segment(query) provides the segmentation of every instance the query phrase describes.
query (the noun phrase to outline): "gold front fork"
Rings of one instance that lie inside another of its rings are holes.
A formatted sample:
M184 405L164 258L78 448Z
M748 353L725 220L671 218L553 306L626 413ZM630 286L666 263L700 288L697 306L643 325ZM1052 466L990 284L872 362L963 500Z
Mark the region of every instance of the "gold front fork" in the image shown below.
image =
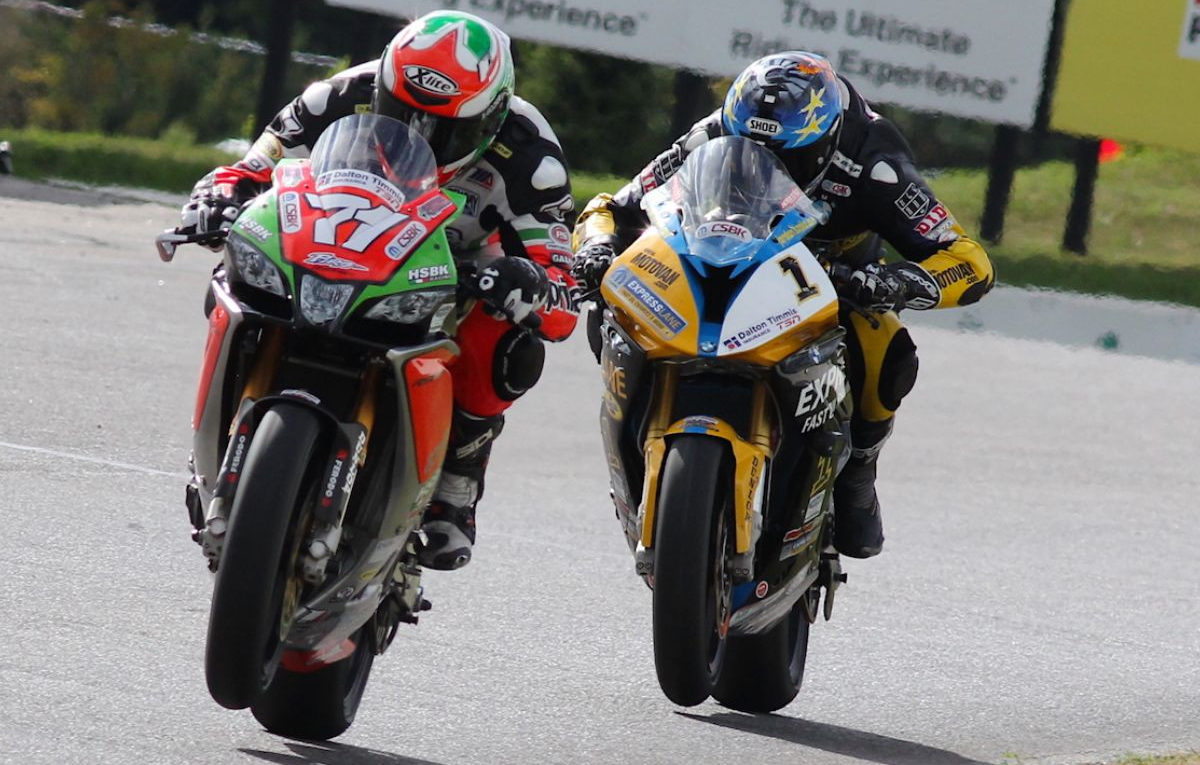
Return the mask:
M772 431L768 406L767 385L766 381L758 380L755 384L753 393L750 426L751 427L750 438L751 442L760 447L765 451L770 452Z
M652 547L656 513L658 479L665 453L665 434L670 425L679 373L677 365L665 364L659 367L655 382L653 402L654 410L648 422L644 453L645 474L642 495L641 547L648 548Z
M263 330L264 335L254 361L253 367L243 388L241 400L237 412L241 412L248 401L259 399L268 391L274 379L283 352L284 328L271 326ZM231 435L238 418L236 416L231 424Z
M662 438L670 424L679 372L677 365L665 364L660 367L656 381L654 395L655 407L654 412L648 424L647 439Z
M358 466L362 467L366 462L367 448L376 416L377 392L381 375L382 360L373 360L369 362L360 384L359 395L355 407L354 418L364 429L364 445L359 455Z

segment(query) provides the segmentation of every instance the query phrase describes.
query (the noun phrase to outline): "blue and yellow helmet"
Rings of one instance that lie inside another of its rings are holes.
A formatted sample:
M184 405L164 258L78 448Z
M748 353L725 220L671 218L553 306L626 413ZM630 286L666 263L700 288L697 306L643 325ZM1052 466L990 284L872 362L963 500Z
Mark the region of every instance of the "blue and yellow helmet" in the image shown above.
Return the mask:
M779 156L798 185L811 195L824 175L837 145L842 122L843 104L840 86L831 64L824 57L806 52L796 51L768 55L750 64L734 81L724 101L721 124L727 134L747 137L767 147Z

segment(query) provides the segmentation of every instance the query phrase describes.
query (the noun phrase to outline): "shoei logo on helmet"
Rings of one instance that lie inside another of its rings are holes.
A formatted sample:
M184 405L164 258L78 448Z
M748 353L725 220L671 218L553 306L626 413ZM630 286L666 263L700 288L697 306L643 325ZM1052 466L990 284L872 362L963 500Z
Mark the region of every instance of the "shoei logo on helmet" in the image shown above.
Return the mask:
M747 128L750 132L770 136L776 136L780 134L783 129L781 124L774 120L756 117L751 117L747 122Z
M458 95L461 91L459 85L450 77L434 69L418 65L409 65L404 68L404 77L412 85L428 92L443 96L449 96Z

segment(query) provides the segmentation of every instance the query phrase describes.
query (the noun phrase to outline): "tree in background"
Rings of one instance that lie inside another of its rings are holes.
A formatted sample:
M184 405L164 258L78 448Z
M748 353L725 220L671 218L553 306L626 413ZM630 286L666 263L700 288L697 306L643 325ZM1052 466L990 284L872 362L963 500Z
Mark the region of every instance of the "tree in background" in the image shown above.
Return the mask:
M539 107L554 128L574 169L630 176L639 170L675 137L669 134L672 106L673 70L599 55L548 46L517 42L517 93Z
M396 18L327 5L323 0L292 0L297 20L292 49L305 50L346 58L353 64L376 57L402 24ZM241 37L260 42L266 38L268 27L274 22L267 11L268 4L262 0L106 0L112 14L129 16L139 13L153 17L157 22L170 27L186 27L204 32ZM83 8L89 0L56 0L57 4L77 8Z
M0 112L0 125L158 137L170 132L173 137L211 142L229 137L251 138L263 69L263 57L190 41L192 31L263 41L272 20L261 0L202 2L191 0L59 0L59 4L86 10L85 19L78 21L40 12L0 7ZM689 124L719 104L728 81L678 76L672 69L595 54L519 41L516 45L518 93L538 106L554 126L574 170L630 176L638 171ZM292 48L340 58L345 66L376 58L403 23L398 19L327 5L321 0L295 0L296 20ZM925 167L986 166L995 127L976 122L878 104L876 108L899 124ZM280 105L331 70L292 63L280 89ZM1064 154L1063 142L1050 139L1027 144L1021 160L1034 161ZM112 16L175 27L181 33L166 37L143 32L134 24L114 28L107 22Z
M125 17L130 23L113 26L111 18L126 8L120 3L95 1L83 4L83 18L76 20L43 13L4 12L19 30L14 40L7 34L0 36L0 63L7 64L8 82L0 86L0 104L7 106L0 114L0 122L17 127L32 126L71 132L91 132L142 137L160 137L169 130L177 136L210 141L244 134L256 101L263 57L192 41L187 27L172 36L145 31L143 25L155 20L139 10ZM287 88L298 92L308 81L327 74L321 67L293 66L289 73Z

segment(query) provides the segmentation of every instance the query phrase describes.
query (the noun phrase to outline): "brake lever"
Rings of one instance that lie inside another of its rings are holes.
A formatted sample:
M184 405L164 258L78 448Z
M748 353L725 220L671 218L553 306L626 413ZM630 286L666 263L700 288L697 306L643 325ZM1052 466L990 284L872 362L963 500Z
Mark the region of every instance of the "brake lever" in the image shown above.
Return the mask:
M876 312L872 310L846 298L842 293L842 287L848 283L851 275L856 271L852 266L841 262L827 261L825 264L840 305L843 305L853 313L860 315L870 324L872 329L878 329L881 325Z
M208 246L224 242L228 235L228 229L222 229L217 232L211 232L201 233L197 232L187 233L182 233L177 229L168 229L155 237L155 245L160 258L164 262L172 262L178 245L195 243Z

